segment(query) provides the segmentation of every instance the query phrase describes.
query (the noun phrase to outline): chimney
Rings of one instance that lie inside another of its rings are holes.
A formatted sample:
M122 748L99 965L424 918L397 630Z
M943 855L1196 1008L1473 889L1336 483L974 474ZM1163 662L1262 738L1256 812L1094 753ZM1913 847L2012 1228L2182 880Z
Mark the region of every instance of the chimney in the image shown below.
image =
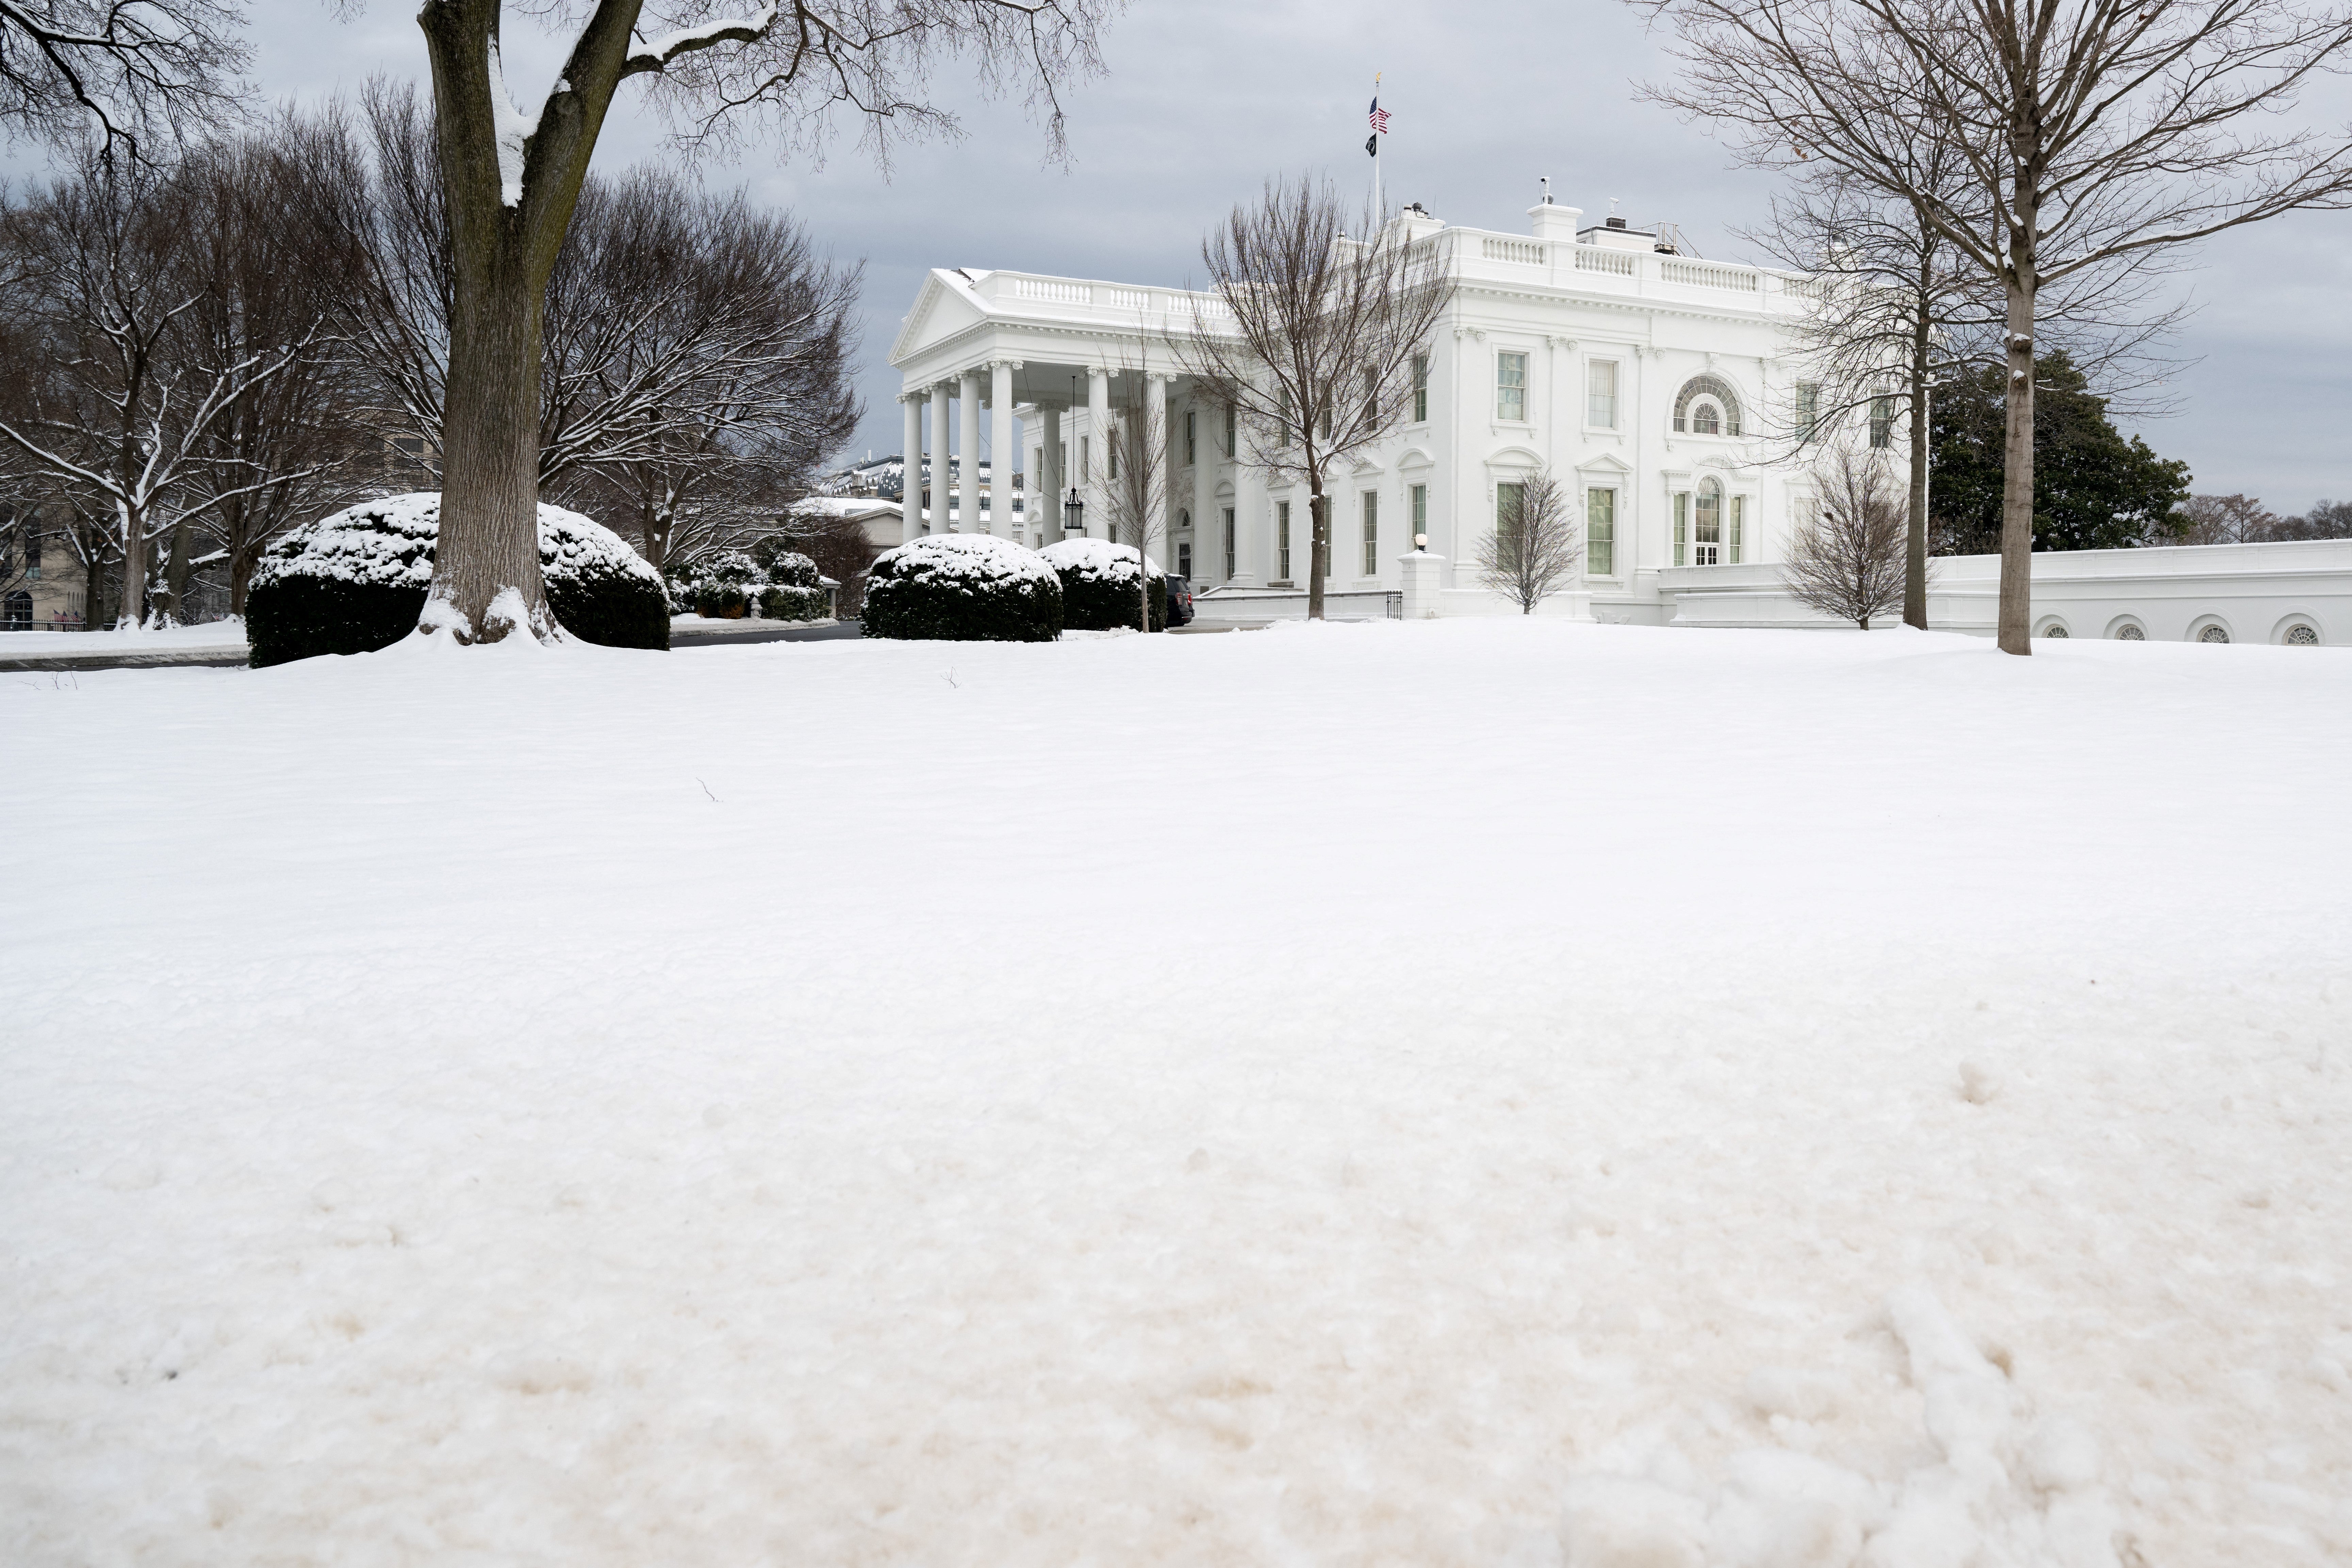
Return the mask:
M1553 204L1547 200L1528 209L1528 216L1532 222L1532 233L1537 239L1573 242L1581 212L1579 208Z

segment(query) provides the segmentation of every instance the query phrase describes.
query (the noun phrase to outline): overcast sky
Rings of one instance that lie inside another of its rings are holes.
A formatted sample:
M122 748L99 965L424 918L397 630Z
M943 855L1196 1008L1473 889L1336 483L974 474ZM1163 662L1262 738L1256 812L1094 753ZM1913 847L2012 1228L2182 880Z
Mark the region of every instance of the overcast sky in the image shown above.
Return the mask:
M1704 133L1635 99L1633 86L1669 64L1635 15L1614 0L1494 0L1413 5L1396 0L1198 0L1179 8L1145 2L1106 35L1108 74L1066 93L1072 159L1045 167L1042 135L1016 104L990 103L949 74L935 95L964 121L960 140L900 150L887 182L853 145L837 147L824 168L782 164L759 152L702 171L713 185L746 184L758 200L793 209L835 255L866 261L861 384L868 413L851 456L895 450L900 432L887 347L929 267L1012 268L1173 286L1197 276L1201 234L1270 174L1327 170L1349 190L1367 182L1364 116L1376 70L1393 121L1382 153L1391 200L1419 200L1448 222L1518 231L1548 174L1557 200L1601 215L1612 195L1636 222L1674 221L1704 256L1748 259L1731 229L1758 216L1772 187L1768 177L1735 171ZM2212 243L2185 284L2202 307L2181 337L2180 415L2139 426L2159 454L2190 462L2199 491L2244 491L2285 512L2352 494L2345 427L2352 410L2351 213L2296 215ZM251 0L259 86L270 95L307 100L355 89L373 71L425 79L425 56L408 0L382 0L343 23L320 0ZM596 157L601 171L667 155L659 124L625 85ZM524 101L553 75L554 47L525 47L529 19L509 21L508 83ZM2340 120L2352 98L2333 87L2306 114Z

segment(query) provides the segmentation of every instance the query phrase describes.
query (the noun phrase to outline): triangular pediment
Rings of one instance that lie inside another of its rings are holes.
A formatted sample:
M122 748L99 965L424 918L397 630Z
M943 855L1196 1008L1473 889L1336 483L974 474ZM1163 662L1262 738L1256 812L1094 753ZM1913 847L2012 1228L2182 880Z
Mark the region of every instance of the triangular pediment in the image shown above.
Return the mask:
M963 331L985 318L985 311L959 274L935 268L928 275L913 309L907 315L889 353L889 363L898 367L920 355L925 349Z

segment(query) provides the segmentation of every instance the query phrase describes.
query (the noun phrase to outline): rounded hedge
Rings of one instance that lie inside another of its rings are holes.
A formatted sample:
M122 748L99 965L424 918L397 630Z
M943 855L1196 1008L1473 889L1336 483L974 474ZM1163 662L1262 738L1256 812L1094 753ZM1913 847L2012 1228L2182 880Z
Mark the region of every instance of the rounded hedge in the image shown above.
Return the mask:
M1139 562L1148 575L1150 600L1150 631L1165 631L1167 618L1165 573L1157 563L1145 560L1134 547L1092 538L1076 538L1046 545L1038 553L1057 572L1063 593L1065 630L1106 630L1136 627L1139 618Z
M871 569L863 616L865 636L905 639L1049 641L1056 639L1064 623L1060 577L1038 552L993 535L950 533L922 537L881 554Z
M817 588L823 586L822 574L815 561L806 554L791 549L781 540L767 539L754 545L750 557L761 573L764 583L780 587Z
M270 546L254 573L246 606L252 664L257 668L319 655L369 652L389 646L415 629L430 581L438 522L438 493L418 492L367 501L291 531ZM659 575L618 536L581 514L541 503L538 510L539 549L549 605L564 631L584 641L614 647L667 648L669 602Z

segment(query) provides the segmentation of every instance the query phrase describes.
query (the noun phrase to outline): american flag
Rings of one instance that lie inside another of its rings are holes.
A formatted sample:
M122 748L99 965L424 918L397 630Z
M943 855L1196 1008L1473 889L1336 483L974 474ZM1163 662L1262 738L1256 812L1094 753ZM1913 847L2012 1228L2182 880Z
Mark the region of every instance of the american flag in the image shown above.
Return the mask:
M1381 109L1376 95L1371 100L1369 117L1369 122L1373 132L1381 134L1389 133L1389 112Z

